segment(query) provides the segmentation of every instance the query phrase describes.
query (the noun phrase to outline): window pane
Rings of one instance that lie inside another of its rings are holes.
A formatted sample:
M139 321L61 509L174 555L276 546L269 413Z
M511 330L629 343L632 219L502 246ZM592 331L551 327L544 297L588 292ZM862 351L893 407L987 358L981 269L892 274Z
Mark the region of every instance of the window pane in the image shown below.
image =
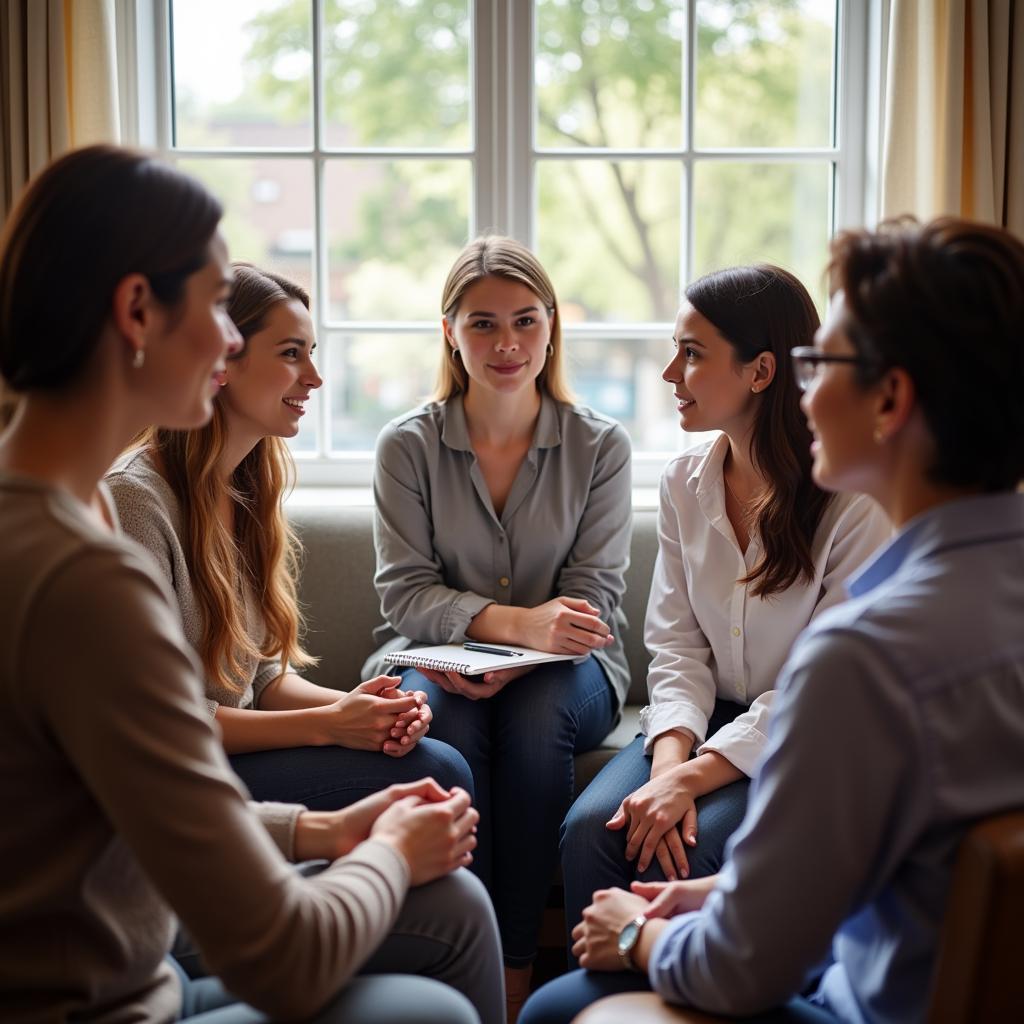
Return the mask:
M299 433L293 438L287 439L287 443L293 452L305 454L317 454L317 425L319 420L321 404L326 399L323 393L327 386L326 382L320 389L312 392L306 406L306 413L300 420L300 426ZM318 349L314 356L318 370L323 376L323 362Z
M225 215L220 227L227 242L231 259L248 261L293 280L314 295L312 262L314 231L312 167L307 159L183 159L177 162L181 169L201 179L225 206Z
M172 16L176 146L202 148L238 146L283 147L312 145L311 85L312 63L311 4L304 0L173 0Z
M761 147L814 147L831 145L833 60L836 0L697 0L696 141L700 148Z
M325 141L331 147L468 147L470 140L469 114L470 104L469 64L471 31L467 0L328 0L325 6L324 75Z
M832 165L824 162L764 163L701 161L695 167L695 276L730 265L766 261L778 264L798 275L822 310L825 306L823 277L830 227Z
M629 161L568 160L539 162L537 173L538 209L537 226L539 255L553 279L566 323L582 321L630 322L674 320L679 286L680 209L681 169L675 161Z
M433 389L442 352L442 335L439 327L436 332L427 334L339 334L330 336L328 345L327 378L331 404L331 448L336 451L373 449L380 429L391 419L423 402Z
M471 177L469 161L377 160L334 160L327 163L325 175L326 222L328 229L331 319L393 320L439 319L442 287L450 266L468 236Z
M683 45L686 18L684 0L538 0L536 7L536 44L535 69L537 104L536 138L541 147L589 146L623 148L646 147L675 147L682 144L681 104L684 54Z

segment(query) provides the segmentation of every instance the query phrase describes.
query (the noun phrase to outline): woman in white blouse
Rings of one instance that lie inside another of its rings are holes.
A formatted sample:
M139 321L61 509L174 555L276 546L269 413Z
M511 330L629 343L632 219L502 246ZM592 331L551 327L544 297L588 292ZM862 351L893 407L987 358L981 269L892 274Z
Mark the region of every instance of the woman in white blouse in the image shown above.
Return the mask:
M810 344L820 321L805 287L790 274L769 264L725 270L703 277L688 288L674 328L674 354L662 376L673 389L684 431L721 431L720 436L670 461L660 486L659 547L647 612L645 639L652 656L648 677L650 703L641 714L642 735L607 765L572 808L563 826L562 850L568 927L575 926L596 889L628 885L635 878L660 880L703 876L719 870L726 841L743 818L749 782L765 746L776 676L797 634L821 611L844 598L843 581L890 534L889 523L878 507L864 496L828 495L811 479L811 442L788 357L791 347Z

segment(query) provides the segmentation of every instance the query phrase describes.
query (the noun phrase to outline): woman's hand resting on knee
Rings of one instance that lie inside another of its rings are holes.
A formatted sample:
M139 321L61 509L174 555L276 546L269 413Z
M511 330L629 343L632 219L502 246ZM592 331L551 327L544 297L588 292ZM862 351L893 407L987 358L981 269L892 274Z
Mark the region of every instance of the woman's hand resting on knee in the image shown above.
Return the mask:
M717 885L718 875L712 875L690 881L648 882L638 881L632 882L630 888L633 893L650 901L644 913L649 918L668 918L683 913L701 909L708 895Z
M358 750L383 750L388 754L405 753L425 734L430 719L422 716L426 694L402 691L397 687L401 680L396 677L380 676L362 683L330 704L310 709L309 714L315 716L317 737L322 745L335 745ZM403 732L411 741L403 746L400 741ZM410 733L410 726L417 724L416 732ZM394 730L399 730L399 739L394 736Z
M458 786L447 792L430 777L415 782L393 785L344 809L330 812L302 811L297 821L293 851L297 860L342 857L368 838L387 843L401 855L409 867L412 885L424 884L472 862L472 851L476 845L476 826L480 814L472 807L470 795Z
M637 872L645 871L655 856L668 880L687 877L690 872L682 837L689 846L696 846L697 830L696 794L686 784L686 765L681 765L654 778L624 799L606 827L612 830L627 829L626 859L637 859Z
M393 803L375 822L370 833L371 838L391 845L405 860L410 870L410 884L414 886L430 882L472 862L472 851L477 843L475 832L479 814L472 806L469 794L456 786L448 798L439 801L424 799L415 795L406 796Z

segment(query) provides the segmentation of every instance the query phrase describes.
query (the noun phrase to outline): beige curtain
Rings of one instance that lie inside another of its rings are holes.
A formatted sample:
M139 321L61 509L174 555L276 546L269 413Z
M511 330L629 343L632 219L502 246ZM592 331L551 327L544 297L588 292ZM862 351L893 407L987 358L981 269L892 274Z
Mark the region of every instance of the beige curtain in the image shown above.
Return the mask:
M882 216L912 213L923 219L947 212L1002 225L1024 237L1024 0L891 0L881 190Z
M2 223L27 181L53 158L74 147L100 141L119 142L120 133L114 0L0 0L0 209Z

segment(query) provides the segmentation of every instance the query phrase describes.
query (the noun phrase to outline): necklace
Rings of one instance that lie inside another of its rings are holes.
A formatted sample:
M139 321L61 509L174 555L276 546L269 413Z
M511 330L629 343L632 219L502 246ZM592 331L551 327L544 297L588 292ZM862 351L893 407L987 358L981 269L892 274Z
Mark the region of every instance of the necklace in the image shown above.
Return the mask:
M734 502L738 507L744 519L750 519L754 508L760 500L760 496L753 497L746 502L739 500L729 483L726 474L723 468L723 484L729 496L731 496Z

